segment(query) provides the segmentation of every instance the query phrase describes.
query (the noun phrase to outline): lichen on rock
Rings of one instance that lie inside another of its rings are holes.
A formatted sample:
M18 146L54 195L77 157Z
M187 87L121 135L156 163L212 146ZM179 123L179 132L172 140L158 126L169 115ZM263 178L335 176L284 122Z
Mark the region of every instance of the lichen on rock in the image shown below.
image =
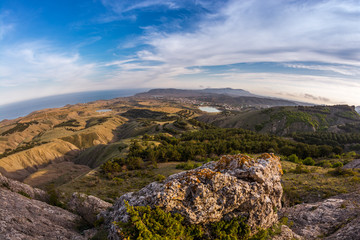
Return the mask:
M169 177L163 182L154 182L135 193L128 193L119 198L112 208L114 209L102 214L110 225L109 239L119 239L118 231L122 231L112 222L127 222L129 218L124 201L128 201L131 206L144 206L148 205L152 207L158 206L168 212L176 213L180 213L188 223L204 225L222 220L229 220L236 217L244 217L253 232L260 228L268 228L278 221L277 211L281 206L282 187L280 181L282 172L279 157L272 154L264 154L255 159L243 154L222 156L220 161L210 162L196 169L176 174Z

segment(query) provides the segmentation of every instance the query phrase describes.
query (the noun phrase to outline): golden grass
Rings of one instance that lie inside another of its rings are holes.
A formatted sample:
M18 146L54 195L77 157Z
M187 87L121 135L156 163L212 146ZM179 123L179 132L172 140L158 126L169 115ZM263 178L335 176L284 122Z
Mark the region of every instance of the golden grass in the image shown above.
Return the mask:
M56 186L61 185L72 180L81 175L90 171L91 170L88 166L82 165L77 165L72 162L62 162L60 163L53 163L29 176L24 180L24 183L28 184L35 187L40 187L46 188L47 185L52 184Z

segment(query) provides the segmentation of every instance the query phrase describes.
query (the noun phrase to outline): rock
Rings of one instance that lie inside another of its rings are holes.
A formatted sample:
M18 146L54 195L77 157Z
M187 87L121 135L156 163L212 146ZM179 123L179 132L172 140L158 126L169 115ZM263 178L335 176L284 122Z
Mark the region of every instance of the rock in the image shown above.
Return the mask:
M44 191L40 189L34 188L26 184L7 178L0 173L0 188L5 188L10 190L13 192L19 193L34 199L46 202L48 202L49 198L48 194Z
M76 230L77 223L81 221L81 217L78 216L60 208L52 206L38 200L30 199L6 189L0 187L0 239L5 240L34 240L63 239L81 240L86 239L82 236Z
M354 159L354 160L350 162L343 166L343 168L348 169L360 168L360 159Z
M279 158L271 154L264 154L257 159L253 159L245 155L240 154L232 156L229 155L221 157L220 161L208 163L196 169L172 175L163 182L154 182L135 193L128 193L119 198L113 206L113 210L105 213L103 215L110 226L109 239L119 239L117 227L112 223L115 221L127 222L129 218L124 201L128 201L130 205L137 206L149 205L153 207L158 206L169 212L177 212L184 216L185 220L192 224L200 224L204 225L211 222L216 222L223 219L227 220L235 217L242 216L247 217L247 223L251 228L255 232L258 227L263 228L268 228L278 221L277 209L280 209L281 205L282 188L280 183L281 173L282 172Z
M359 239L360 233L360 191L357 192L335 196L321 202L296 205L294 207L282 209L279 215L288 217L290 221L294 221L294 225L291 227L294 232L302 236L306 239L319 239L320 237L324 239Z
M97 220L97 215L101 212L106 210L113 205L111 204L93 196L80 193L74 193L67 206L70 210L78 214L83 217L86 221L92 224Z
M293 232L288 226L284 225L282 225L281 228L281 232L280 234L273 237L272 240L292 240L296 239L297 240L301 240L302 238L302 237Z

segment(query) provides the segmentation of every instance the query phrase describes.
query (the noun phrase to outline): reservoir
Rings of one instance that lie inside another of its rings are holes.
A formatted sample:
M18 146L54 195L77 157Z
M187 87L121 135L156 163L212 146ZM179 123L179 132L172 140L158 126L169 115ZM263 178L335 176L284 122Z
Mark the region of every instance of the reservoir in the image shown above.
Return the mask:
M102 110L99 110L95 111L100 113L112 111L111 109L100 109Z
M212 113L217 113L221 112L221 111L214 107L204 106L206 107L199 107L200 110L205 112Z

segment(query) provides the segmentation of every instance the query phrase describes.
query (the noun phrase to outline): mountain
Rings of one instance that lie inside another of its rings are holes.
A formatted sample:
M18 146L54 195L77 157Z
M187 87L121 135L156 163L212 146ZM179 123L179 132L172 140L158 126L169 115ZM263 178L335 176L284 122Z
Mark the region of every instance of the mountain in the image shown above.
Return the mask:
M239 96L254 97L258 97L260 96L251 93L242 89L223 88L207 88L199 91L206 93L211 93L227 95L232 96Z
M228 108L234 109L254 107L259 108L266 108L274 106L297 106L302 105L309 106L314 104L305 103L294 101L282 99L261 96L253 94L247 91L241 89L221 88L209 88L201 90L191 90L177 89L172 88L168 89L152 89L147 92L141 93L134 95L137 97L143 97L147 98L151 97L156 98L186 98L197 101L199 105L205 102L209 104L216 104Z

